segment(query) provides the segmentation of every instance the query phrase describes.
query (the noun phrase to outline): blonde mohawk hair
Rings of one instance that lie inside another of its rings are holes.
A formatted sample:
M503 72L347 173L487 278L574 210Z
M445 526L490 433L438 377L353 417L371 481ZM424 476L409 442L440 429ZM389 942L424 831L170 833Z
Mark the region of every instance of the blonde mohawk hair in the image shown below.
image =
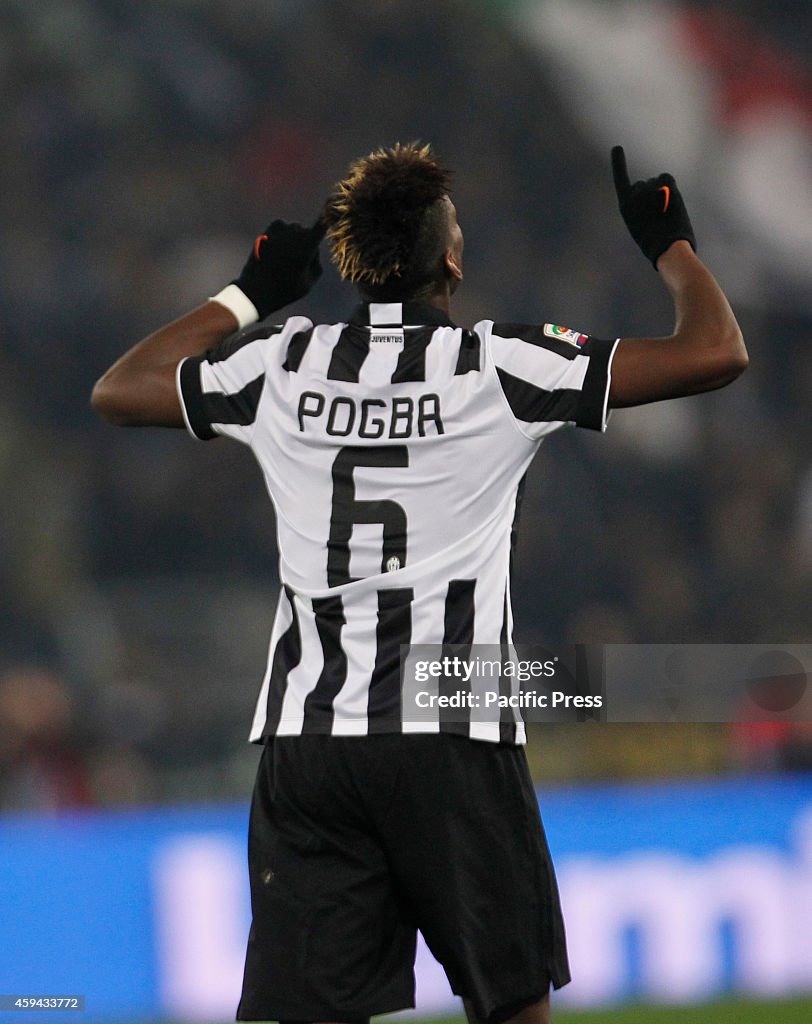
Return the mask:
M449 193L450 173L436 161L430 146L413 142L376 150L352 164L345 178L338 182L326 204L324 214L334 262L342 278L372 291L389 285L402 288L421 287L430 281L436 270L434 263L443 250L438 250L438 231L442 232L445 222L438 212L438 203Z

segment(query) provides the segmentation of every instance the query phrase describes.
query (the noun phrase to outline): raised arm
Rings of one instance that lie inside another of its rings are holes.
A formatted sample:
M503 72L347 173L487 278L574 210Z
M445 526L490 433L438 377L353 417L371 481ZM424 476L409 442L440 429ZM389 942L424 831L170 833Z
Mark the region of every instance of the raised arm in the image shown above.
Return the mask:
M210 301L138 342L115 362L94 385L91 400L93 407L106 420L116 425L182 427L184 422L175 384L176 367L186 357L202 354L235 332L306 294L321 273L318 250L325 228L320 220L310 228L275 220L256 240L250 256L240 276Z
M649 180L630 184L622 147L615 147L611 156L620 209L632 237L659 272L674 302L675 326L672 335L659 338L622 338L613 359L609 403L611 407L631 406L713 390L731 382L747 368L748 358L741 332L726 297L705 264L696 256L693 230L681 196L672 175L664 174Z
M216 300L212 300L143 339L118 359L95 384L91 397L91 405L106 421L119 426L153 426L184 427L184 422L175 383L176 368L185 357L201 354L219 343L238 329L239 319L230 309Z

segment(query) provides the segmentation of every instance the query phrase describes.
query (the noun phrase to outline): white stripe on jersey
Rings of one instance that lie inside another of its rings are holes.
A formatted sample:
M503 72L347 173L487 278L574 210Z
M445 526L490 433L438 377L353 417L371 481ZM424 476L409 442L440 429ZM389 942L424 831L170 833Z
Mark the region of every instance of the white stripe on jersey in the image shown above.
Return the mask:
M317 379L326 377L333 350L341 334L343 325L339 324L323 328L315 333L306 351L298 372L310 374Z
M404 323L403 314L403 303L376 303L369 306L369 324L375 326L383 326Z
M359 382L371 388L382 388L388 386L396 367L401 353L404 347L404 342L370 341L369 354L363 362L359 372Z
M252 741L259 739L265 726L267 701L273 663L273 655L280 637L289 628L292 619L291 607L284 589L281 589L279 595L270 641L267 665L256 706L249 738Z
M529 382L544 381L544 387L549 390L553 388L582 388L590 358L578 352L574 359L569 361L546 349L529 344L516 344L516 339L504 338L492 333L491 340L491 351L496 365L518 377Z
M302 659L288 674L288 684L284 692L276 735L297 735L301 733L304 720L304 702L312 691L324 666L324 660L315 624L315 618L307 601L295 597L301 634ZM261 738L264 729L267 706L267 692L264 701L261 693L258 700L257 715L260 723L257 731L257 718L250 739L257 740Z
M613 343L582 338L577 349L535 327L484 321L470 331L454 326L439 310L403 303L364 305L352 321L318 326L301 316L273 329L263 326L228 340L212 354L185 360L178 370L178 389L189 431L205 439L222 433L249 444L261 466L276 512L282 591L272 633L268 662L250 737L307 732L360 735L375 731L454 731L488 741L525 742L519 712L480 709L452 722L441 713L415 724L400 708L399 652L418 644L510 645L512 633L509 593L510 538L518 486L543 436L568 422L603 429Z

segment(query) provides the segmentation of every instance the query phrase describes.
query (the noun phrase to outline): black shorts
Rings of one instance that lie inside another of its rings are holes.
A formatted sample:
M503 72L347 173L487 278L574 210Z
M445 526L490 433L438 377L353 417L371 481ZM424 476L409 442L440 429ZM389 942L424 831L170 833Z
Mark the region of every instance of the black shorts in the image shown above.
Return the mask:
M444 968L454 992L471 1000L480 1019L497 1018L569 982L565 937L555 877L523 749L450 735L379 734L366 737L301 736L276 738L266 745L258 771L249 827L249 863L253 918L237 1020L349 1021L413 1006L416 929L420 929L431 951Z

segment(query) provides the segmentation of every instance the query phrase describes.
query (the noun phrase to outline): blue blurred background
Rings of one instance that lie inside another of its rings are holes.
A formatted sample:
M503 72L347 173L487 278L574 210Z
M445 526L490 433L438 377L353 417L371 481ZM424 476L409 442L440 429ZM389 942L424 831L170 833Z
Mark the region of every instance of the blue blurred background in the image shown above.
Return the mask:
M109 1019L227 1017L245 933L242 852L245 809L258 753L245 743L278 587L272 511L249 455L226 441L200 445L176 431L115 431L94 418L88 400L93 381L126 346L217 291L239 271L252 238L273 217L310 220L349 161L379 145L416 138L429 141L455 174L453 195L466 238L466 281L453 303L456 320L554 321L600 336L668 333L672 325L664 288L628 236L616 209L607 151L623 142L633 176L675 172L691 212L701 251L732 299L752 355L749 373L721 393L615 413L605 437L564 432L546 443L530 474L515 565L516 638L542 643L802 643L810 638L812 563L812 258L812 5L749 0L693 2L310 0L141 0L1 0L0 63L6 144L0 153L0 474L4 526L0 538L0 993L34 985L87 988ZM637 998L684 1002L741 990L773 994L812 991L812 900L808 866L812 727L773 719L759 724L542 725L532 730L528 751L558 859L579 969L561 1004L588 1005ZM732 900L707 933L714 955L702 981L688 962L697 935L674 924L675 884L689 877L695 894L714 876ZM760 880L780 905L755 948L736 891ZM300 308L327 320L351 308L354 296L330 268ZM190 925L193 899L179 883L184 858L224 896ZM600 907L616 954L603 979L594 975L587 939ZM203 1010L183 1002L200 965L220 962L223 976ZM646 896L632 909L617 895L627 884ZM670 805L669 818L658 818L640 794ZM213 935L211 949L195 948L193 934ZM744 836L729 805L753 825ZM639 831L640 816L661 828Z
M812 988L809 924L812 913L812 780L795 777L591 786L540 791L540 803L556 864L566 916L573 982L554 997L557 1008L600 1008L635 1001L664 1005L702 1003L734 996L758 1000L801 995ZM3 871L0 880L0 940L3 992L85 995L83 1021L172 1020L205 1021L233 1019L250 916L245 865L245 808L201 807L61 816L57 821L19 817L0 819ZM417 1015L436 1017L460 1012L440 969L421 943L417 963ZM49 1020L50 1014L25 1014L23 1019Z

